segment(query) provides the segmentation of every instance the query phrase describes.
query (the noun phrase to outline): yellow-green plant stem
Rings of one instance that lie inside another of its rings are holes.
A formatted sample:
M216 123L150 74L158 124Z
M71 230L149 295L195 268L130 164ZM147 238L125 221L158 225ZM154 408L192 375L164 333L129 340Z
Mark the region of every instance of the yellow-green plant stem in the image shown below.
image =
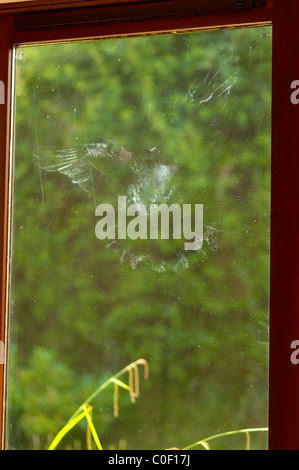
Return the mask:
M90 413L87 406L84 405L83 407L86 412L86 417L88 424L89 427L95 442L98 449L99 450L103 450L103 449L96 431L91 418Z
M68 422L58 433L52 442L49 448L49 450L54 450L65 435L77 424L85 417L86 417L86 409L84 409L80 414L73 419ZM91 410L91 407L89 407L89 410Z
M115 388L114 399L114 416L118 416L118 392L118 386L128 391L132 402L135 402L135 398L139 393L139 381L138 366L143 364L144 368L144 376L146 380L148 377L148 366L147 361L143 359L139 359L125 367L115 375L109 379L91 394L81 405L76 411L65 426L59 431L49 447L48 450L54 450L58 445L65 435L85 417L87 421L88 429L91 433L99 451L103 449L93 423L91 416L92 407L90 406L90 402L96 398L96 396L112 383L113 383ZM127 372L129 373L129 386L117 378L121 376ZM135 392L134 389L134 377L137 382L135 385ZM92 445L88 442L88 448ZM133 376L133 371L135 372Z
M204 447L207 451L209 448L208 442L215 439L232 435L244 433L246 434L254 432L264 432L268 431L268 428L249 428L247 429L243 429L234 431L230 431L222 433L217 434L206 438L196 442L182 449L183 450L189 450L200 445Z

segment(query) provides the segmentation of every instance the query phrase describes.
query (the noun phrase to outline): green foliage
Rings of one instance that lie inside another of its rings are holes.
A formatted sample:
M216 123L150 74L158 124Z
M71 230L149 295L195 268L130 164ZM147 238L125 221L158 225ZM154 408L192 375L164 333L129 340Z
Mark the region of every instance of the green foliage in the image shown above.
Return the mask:
M18 48L12 271L11 338L14 352L9 379L12 395L10 407L10 446L30 448L33 434L40 435L42 446L46 446L48 435L58 432L75 403L118 370L138 357L146 357L151 365L152 382L145 385L143 404L134 403L134 412L124 401L122 415L114 421L107 414L109 396L98 414L106 448L126 437L129 448L164 448L174 441L190 443L200 435L211 435L223 430L264 427L267 420L267 374L270 174L271 32L269 28L246 29L107 40ZM201 252L185 252L177 240L98 241L94 234L96 205L105 202L117 206L117 195L127 195L129 205L132 201L204 204L204 243ZM88 157L83 146L111 142L110 151L98 158ZM76 438L83 440L79 430Z

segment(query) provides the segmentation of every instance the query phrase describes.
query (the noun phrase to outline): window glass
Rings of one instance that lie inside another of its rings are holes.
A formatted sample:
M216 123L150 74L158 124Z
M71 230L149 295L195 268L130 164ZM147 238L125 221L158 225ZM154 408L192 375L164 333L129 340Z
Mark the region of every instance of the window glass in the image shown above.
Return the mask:
M264 27L91 41L20 47L16 49L16 104L11 261L9 373L8 378L8 449L46 449L72 416L83 412L82 403L92 406L92 415L88 413L57 442L57 449L97 448L98 443L86 417L91 419L103 449L151 449L184 448L212 435L253 428L252 433L228 434L208 442L212 449L266 448L267 442L269 247L270 194L271 27ZM106 382L129 364L142 359L114 381ZM86 400L104 383L103 390Z

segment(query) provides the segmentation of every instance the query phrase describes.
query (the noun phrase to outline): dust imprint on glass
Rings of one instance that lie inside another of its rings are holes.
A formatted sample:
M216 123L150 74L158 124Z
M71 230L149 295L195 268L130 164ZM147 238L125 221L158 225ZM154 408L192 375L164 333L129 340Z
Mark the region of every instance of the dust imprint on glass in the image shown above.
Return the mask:
M159 161L156 157L159 153L156 147L144 151L150 155L151 164L146 163L128 150L111 141L103 138L95 143L78 145L72 148L38 147L38 153L34 155L35 161L40 171L57 172L65 176L85 194L96 206L95 216L105 216L101 221L96 223L95 229L96 237L101 240L107 240L106 248L116 251L120 251L120 263L128 262L134 270L140 263L149 265L158 272L164 271L169 267L174 270L190 267L186 251L201 251L204 241L214 250L218 249L217 237L218 231L217 227L203 225L203 204L180 204L172 203L175 191L175 184L172 179L177 171L177 167ZM149 250L136 251L124 245L124 241L127 237L131 239L185 239L184 247L178 250L175 264L170 267L170 263L163 262L158 265L153 262ZM113 205L106 203L97 204L98 196L97 192L101 191L101 184L109 180L117 184L117 168L125 165L129 165L133 181L126 189L127 195L120 195L116 198L117 214ZM127 222L127 217L135 216L134 220ZM111 162L115 170L115 175L111 169ZM195 225L195 230L191 229L191 225Z
M120 188L118 196L126 197L128 206L141 209L141 216L137 216L143 223L143 230L139 228L139 238L144 239L145 221L147 217L151 228L150 207L160 208L164 207L169 216L172 205L176 204L175 197L175 184L172 179L178 170L175 165L170 165L160 155L159 146L156 142L151 148L143 148L140 156L128 149L124 148L115 141L100 137L91 143L77 144L72 147L38 146L34 159L40 171L51 172L57 172L65 176L85 194L94 204L100 214L101 210L100 206L107 203L100 200L101 187L108 182L118 185L117 176L122 167L129 166L132 181L127 188ZM164 271L168 268L175 270L189 267L188 251L194 251L201 252L201 256L205 256L204 244L214 251L218 251L218 241L219 229L215 226L203 225L202 217L199 213L202 208L200 201L187 201L199 210L196 219L202 221L197 223L197 227L192 233L190 216L188 221L190 225L188 230L185 218L185 238L190 243L177 250L176 262L171 264L167 261L157 264L153 262L150 251L143 247L143 251L134 249L123 244L126 237L114 237L115 225L108 215L106 237L99 235L100 231L96 229L96 238L107 239L106 248L120 252L120 263L128 262L134 270L140 263L150 265L155 271ZM237 80L237 76L231 76L225 80L221 80L221 70L230 61L239 62L232 48L229 57L216 68L211 67L203 79L199 71L191 82L182 98L178 98L161 103L170 116L175 118L178 113L180 106L187 102L191 103L191 109L195 110L199 107L209 105L211 101L220 98L219 102L222 109L227 103L222 96L229 96ZM137 232L129 225L128 238L137 238ZM172 238L165 228L160 239ZM194 154L194 158L201 157ZM190 45L186 43L187 50ZM183 215L183 207L180 214ZM111 213L115 210L110 208ZM123 232L124 228L119 229Z

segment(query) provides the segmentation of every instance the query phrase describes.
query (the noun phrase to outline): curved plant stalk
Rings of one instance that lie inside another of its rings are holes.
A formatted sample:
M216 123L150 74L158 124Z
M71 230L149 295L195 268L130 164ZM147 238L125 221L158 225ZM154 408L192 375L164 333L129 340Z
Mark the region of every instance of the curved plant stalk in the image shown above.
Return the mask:
M114 397L113 401L114 413L114 417L118 417L119 413L118 412L118 390L119 386L130 392L130 397L132 393L132 391L131 387L128 386L119 380L115 378L111 378L110 381L114 383Z
M96 398L96 396L100 393L112 383L117 379L126 373L131 369L138 367L138 365L143 365L144 367L144 379L147 380L149 376L149 369L147 361L144 359L138 359L138 360L128 365L103 384L97 389L84 401L83 406L84 404L86 405ZM72 419L79 413L80 409L79 407L78 409L71 418ZM122 384L124 388L128 387L127 385L122 382Z
M92 421L91 414L91 410L89 411L87 406L85 405L84 404L83 408L86 412L86 417L88 425L88 427L90 430L95 442L98 449L99 450L103 450L102 446L99 439L93 423Z
M222 433L217 434L206 438L196 442L180 450L189 450L193 448L202 445L205 449L206 450L210 450L210 445L209 447L208 441L210 441L221 437L225 437L230 435L234 435L238 434L245 433L246 437L246 450L250 450L250 433L255 432L267 432L269 428L250 428L246 429L243 429L234 431L230 431Z
M105 382L88 397L84 402L76 411L65 426L59 431L49 447L49 450L54 450L67 433L79 423L85 417L87 421L87 448L92 451L92 443L91 438L92 436L98 450L103 450L101 443L92 420L92 407L90 403L100 393L111 384L114 384L113 404L114 416L118 418L119 410L118 408L119 386L129 392L132 404L139 395L139 372L138 365L144 365L144 379L148 379L149 371L147 360L140 359L127 366ZM266 432L269 428L249 428L216 434L200 440L184 448L173 447L166 450L190 450L201 445L206 450L210 450L210 446L208 442L223 437L244 433L246 437L246 450L250 450L250 433L255 432ZM118 379L128 372L128 377L129 385Z
M53 440L48 450L54 450L65 435L75 426L85 417L86 417L86 410L84 409L81 413L72 419L61 429ZM92 407L89 407L88 410L90 411ZM80 409L82 409L81 406Z
M138 366L135 366L134 369L134 375L135 391L135 396L138 397L139 395L139 371Z
M250 433L247 431L245 431L246 437L246 450L250 450Z
M54 450L67 433L74 427L85 417L87 421L87 445L88 449L92 449L91 440L91 434L99 451L103 449L93 423L91 415L92 407L90 406L90 402L95 399L97 395L107 388L110 384L114 384L114 393L113 400L114 416L118 418L118 389L120 387L128 391L130 395L131 402L134 403L137 396L139 396L139 376L138 365L144 365L144 378L148 380L149 373L148 362L144 359L140 359L130 364L109 379L91 394L81 405L76 411L65 426L61 429L53 440L48 450ZM118 379L120 377L128 372L129 380L129 385Z
M89 450L93 450L92 441L92 439L90 427L91 426L87 425L86 435L86 439L87 449ZM90 412L91 416L92 414L92 409Z

